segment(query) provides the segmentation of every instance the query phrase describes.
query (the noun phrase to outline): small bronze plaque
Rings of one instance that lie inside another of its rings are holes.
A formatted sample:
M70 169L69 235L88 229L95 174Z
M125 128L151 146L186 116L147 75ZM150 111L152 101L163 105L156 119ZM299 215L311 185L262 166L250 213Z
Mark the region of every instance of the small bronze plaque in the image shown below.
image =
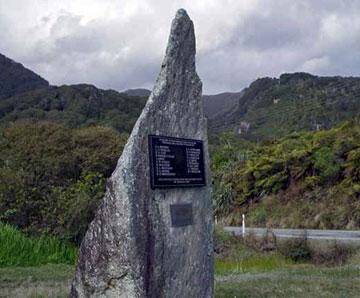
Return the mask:
M180 227L190 225L194 224L193 223L192 205L193 204L190 203L186 204L176 204L170 205L170 209L172 226L175 227Z

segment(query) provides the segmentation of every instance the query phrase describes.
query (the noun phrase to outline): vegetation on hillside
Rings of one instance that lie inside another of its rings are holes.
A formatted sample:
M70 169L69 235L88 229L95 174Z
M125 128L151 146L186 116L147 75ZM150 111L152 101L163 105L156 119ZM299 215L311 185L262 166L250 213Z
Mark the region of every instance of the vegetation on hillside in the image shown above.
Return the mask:
M358 169L360 164L359 124L357 119L332 129L336 123L348 120L360 111L360 102L356 97L360 90L359 78L319 77L301 73L283 75L278 79L259 79L243 92L238 106L226 117L221 117L223 128L238 128L239 121L244 121L240 137L232 132L211 136L210 148L214 182L215 212L229 223L240 224L240 213L246 213L248 224L304 228L355 228L360 226L360 173ZM22 93L0 100L0 220L14 225L27 232L35 234L49 233L79 243L104 193L106 178L110 176L130 132L145 103L145 98L133 97L110 90L102 90L90 85L78 85L42 88Z
M12 224L23 230L32 234L54 234L79 244L105 191L105 182L114 169L129 134L147 99L119 93L113 90L102 90L90 85L78 85L42 88L25 92L15 92L12 96L0 100L0 221ZM21 71L21 67L14 63L16 70ZM18 82L22 86L27 82ZM5 90L1 82L0 89Z
M83 85L77 85L54 87L39 89L24 93L18 94L0 101L0 124L7 125L12 122L24 119L31 120L55 122L69 128L85 127L91 125L99 125L113 128L120 132L130 132L142 109L146 102L146 98L134 97L130 97L112 90L102 90L90 85L81 84Z
M261 142L257 144L237 138L231 133L223 134L211 140L211 155L214 183L214 201L216 214L229 224L240 224L240 213L247 213L247 224L260 226L269 225L282 227L311 228L358 228L360 224L360 140L360 131L359 120L355 119L330 130L294 134L278 140ZM120 134L114 129L96 126L71 129L52 122L17 121L0 131L0 220L14 225L33 234L50 233L75 242L79 244L105 191L105 179L111 175L127 138L126 134Z
M217 140L218 145L212 151L212 165L214 176L216 213L221 216L225 217L229 223L237 224L241 222L241 213L248 213L248 223L255 225L266 225L303 228L360 228L360 133L359 118L332 129L315 132L293 134L278 140L262 142L258 144L247 143L225 134Z
M286 136L291 133L305 131L315 131L319 129L329 129L340 123L349 119L360 113L360 102L358 98L360 91L360 79L351 77L319 77L304 73L282 74L279 79L273 78L262 78L255 81L244 90L237 107L220 115L209 121L209 130L211 134L233 130L242 138L254 141L269 140Z
M123 147L132 128L146 102L146 98L130 96L111 90L101 90L91 85L49 86L47 82L23 66L0 55L0 64L4 66L0 72L0 221L14 225L23 230L32 234L54 234L79 244L105 191L105 182L114 169Z
M105 179L110 176L127 139L127 135L118 133L115 129L97 126L74 129L69 129L57 124L49 122L40 122L22 121L0 130L0 220L35 234L44 233L51 233L79 243L84 234L88 224L92 219L97 206L104 193L105 187Z

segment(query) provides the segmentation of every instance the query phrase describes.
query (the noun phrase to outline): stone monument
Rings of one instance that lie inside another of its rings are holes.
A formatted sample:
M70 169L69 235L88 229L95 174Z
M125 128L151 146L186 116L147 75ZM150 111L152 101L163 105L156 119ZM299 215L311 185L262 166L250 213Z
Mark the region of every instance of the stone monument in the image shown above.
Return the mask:
M72 285L70 297L105 297L202 298L213 297L213 228L211 190L206 121L203 114L201 95L202 85L195 68L195 38L193 24L185 10L179 9L173 21L165 57L155 86L141 115L135 125L114 172L108 181L106 193L93 221L90 225L82 243L76 273Z

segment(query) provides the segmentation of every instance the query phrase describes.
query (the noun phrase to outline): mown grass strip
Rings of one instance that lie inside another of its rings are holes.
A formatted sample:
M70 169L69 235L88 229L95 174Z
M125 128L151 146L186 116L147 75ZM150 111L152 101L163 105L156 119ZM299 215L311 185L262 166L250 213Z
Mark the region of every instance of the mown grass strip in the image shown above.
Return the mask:
M215 298L242 297L297 297L301 298L314 297L355 297L359 297L360 286L360 282L359 268L355 266L339 266L331 268L317 268L313 265L306 268L281 269L273 271L263 272L255 272L231 275L230 278L222 278L216 282Z

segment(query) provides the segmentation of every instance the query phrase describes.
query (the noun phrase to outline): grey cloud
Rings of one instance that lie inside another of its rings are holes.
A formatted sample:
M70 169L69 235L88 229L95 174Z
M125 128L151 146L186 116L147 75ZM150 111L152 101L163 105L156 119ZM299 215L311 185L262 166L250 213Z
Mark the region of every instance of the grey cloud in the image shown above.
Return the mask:
M254 15L247 18L244 25L240 27L236 34L243 37L241 41L241 46L258 50L268 50L274 48L279 48L294 45L304 38L306 33L302 29L302 24L291 18L286 17L262 16ZM237 40L235 36L233 40Z
M100 87L122 90L134 87L144 87L151 88L158 73L165 48L170 20L177 7L185 6L196 25L198 51L197 58L198 71L203 81L205 93L240 90L256 78L264 76L279 76L282 72L307 71L323 75L359 75L360 63L360 2L348 0L341 1L335 0L302 1L278 0L240 1L228 0L225 5L223 1L215 1L208 5L204 2L158 0L152 7L146 0L105 1L109 8L109 14L90 17L72 7L73 1L66 0L54 8L48 3L43 12L38 12L37 19L25 19L22 25L14 18L22 15L20 11L15 12L16 4L11 4L12 10L7 6L5 0L0 0L0 51L33 69L49 80L52 84L91 83ZM32 10L27 1L14 0L26 10ZM86 7L89 1L82 1ZM129 8L125 14L123 7ZM103 2L92 0L98 4Z
M221 90L229 90L236 91L247 85L254 79L264 76L279 76L282 72L309 71L321 75L359 75L360 60L359 49L360 26L354 26L359 16L359 4L354 5L354 1L274 1L268 1L262 10L249 15L243 21L239 21L230 39L218 49L207 53L203 53L199 60L206 88L209 94ZM322 24L325 19L335 15L340 21L347 20L352 26L339 32L340 38L331 44L330 39L335 37L333 33L323 39Z
M102 22L94 21L82 24L82 18L78 16L67 13L59 16L50 28L50 34L44 38L36 42L32 51L34 53L28 63L34 65L44 65L44 71L52 75L52 83L59 84L66 84L86 82L91 83L103 88L111 88L120 90L140 86L150 87L154 80L159 67L159 55L154 55L155 51L150 46L146 48L140 47L142 42L139 32L139 23L125 30L124 25L115 20ZM135 37L136 33L139 37Z

